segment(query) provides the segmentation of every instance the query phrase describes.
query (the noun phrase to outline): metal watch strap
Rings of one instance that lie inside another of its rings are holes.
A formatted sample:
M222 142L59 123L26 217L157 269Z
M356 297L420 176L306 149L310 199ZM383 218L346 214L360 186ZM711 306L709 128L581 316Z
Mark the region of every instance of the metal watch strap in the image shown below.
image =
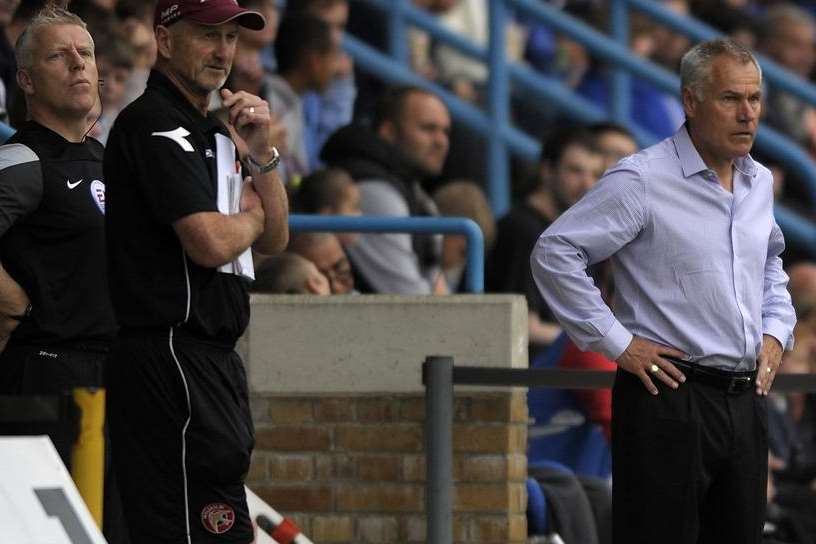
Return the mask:
M273 155L269 162L263 165L257 162L251 155L247 155L247 161L252 168L256 170L261 174L267 173L277 168L280 162L280 155L278 151L275 147L272 147L272 151Z

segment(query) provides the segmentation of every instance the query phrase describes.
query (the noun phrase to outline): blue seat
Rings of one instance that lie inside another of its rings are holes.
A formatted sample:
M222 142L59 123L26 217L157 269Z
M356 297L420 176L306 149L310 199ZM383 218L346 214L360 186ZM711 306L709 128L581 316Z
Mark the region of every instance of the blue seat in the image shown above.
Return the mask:
M5 143L14 133L15 135L16 130L10 126L4 123L0 122L0 144Z
M548 524L547 501L538 481L533 478L527 478L526 482L527 496L528 497L527 508L528 536L537 535L544 535L548 534Z
M531 388L528 394L528 410L531 422L528 432L528 461L530 465L545 461L556 461L568 467L577 474L581 475L608 478L611 473L611 452L600 425L589 422L580 404L571 391L546 388ZM552 368L556 366L562 355L567 342L567 335L563 333L546 351L533 361L531 368Z

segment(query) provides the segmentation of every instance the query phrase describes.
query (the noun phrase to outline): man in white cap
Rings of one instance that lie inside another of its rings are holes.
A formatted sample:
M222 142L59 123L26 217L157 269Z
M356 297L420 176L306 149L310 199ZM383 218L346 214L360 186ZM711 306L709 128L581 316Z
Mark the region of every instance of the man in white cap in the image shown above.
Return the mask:
M268 104L256 96L221 89L232 65L240 25L258 30L266 24L260 13L240 8L235 0L160 0L154 13L158 58L144 94L121 113L110 133L104 167L108 184L106 218L111 296L121 332L110 353L109 419L114 461L133 543L249 543L254 539L243 486L254 441L245 370L233 347L249 321L248 283L253 274L250 247L266 255L282 251L288 240L286 195L275 171L279 156L270 139ZM212 93L219 91L236 136L249 152L242 167L227 128L206 111Z

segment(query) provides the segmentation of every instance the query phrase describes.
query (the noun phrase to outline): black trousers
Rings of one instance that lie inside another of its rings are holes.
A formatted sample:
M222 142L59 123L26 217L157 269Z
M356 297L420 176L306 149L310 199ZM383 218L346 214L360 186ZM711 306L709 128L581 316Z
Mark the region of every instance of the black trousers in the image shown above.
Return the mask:
M739 394L728 394L724 389L688 380L675 391L654 379L660 394L652 396L636 376L619 368L613 390L612 446L613 450L613 543L618 544L760 544L766 504L767 460L767 410L765 397L758 396L752 387Z
M40 395L61 397L61 420L54 422L36 422L26 421L19 423L10 422L0 425L0 434L13 435L24 435L47 434L52 441L66 467L71 470L71 450L79 431L79 411L71 397L73 389L79 387L104 388L104 364L107 354L101 350L95 352L55 346L10 346L0 354L0 395L23 396L33 396Z
M73 346L10 346L0 354L0 395L52 395L61 397L61 407L60 420L55 422L7 422L0 425L0 435L34 435L47 434L52 441L67 469L71 471L71 452L79 432L79 410L71 397L72 389L79 387L98 388L105 387L105 362L107 358L107 346L104 342ZM106 438L103 520L104 537L111 543L124 544L128 542L117 485L110 470L110 450Z
M108 416L113 454L113 465L119 484L132 544L156 544L249 543L253 541L253 532L246 501L244 482L249 466L254 434L249 408L246 375L240 358L234 351L172 337L168 328L166 335L121 332L110 353L108 364L109 377Z

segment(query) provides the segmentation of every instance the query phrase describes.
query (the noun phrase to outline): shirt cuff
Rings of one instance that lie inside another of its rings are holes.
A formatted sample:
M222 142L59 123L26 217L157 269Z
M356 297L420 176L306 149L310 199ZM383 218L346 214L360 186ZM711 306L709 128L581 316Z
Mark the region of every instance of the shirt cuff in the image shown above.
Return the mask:
M775 337L783 347L785 351L791 351L794 346L794 338L789 326L776 319L767 319L763 321L763 335L769 335Z
M590 344L590 349L603 355L610 360L614 361L621 356L633 339L633 336L619 321L615 320L611 328L601 340Z

